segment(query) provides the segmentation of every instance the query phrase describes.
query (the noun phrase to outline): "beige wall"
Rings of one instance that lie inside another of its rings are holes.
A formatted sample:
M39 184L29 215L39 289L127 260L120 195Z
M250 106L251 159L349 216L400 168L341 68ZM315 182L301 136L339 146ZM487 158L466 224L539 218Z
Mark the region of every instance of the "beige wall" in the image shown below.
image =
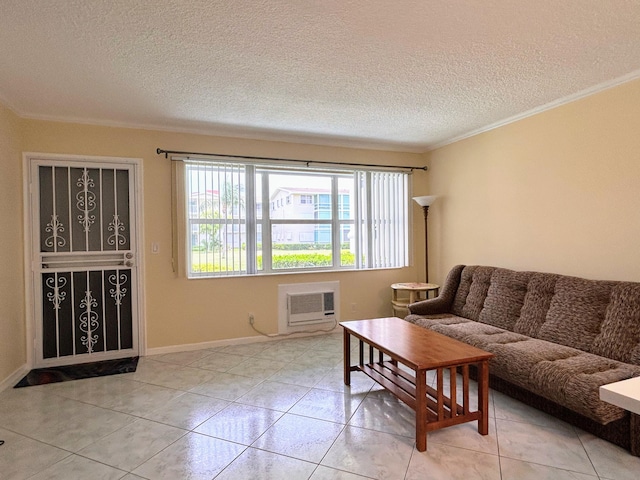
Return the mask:
M567 274L599 279L640 280L640 81L634 81L430 152L429 191L440 197L429 213L430 267L433 281L441 281L454 264L481 264Z
M23 366L26 360L24 298L22 216L22 176L20 119L0 104L0 275L0 383Z
M30 120L24 120L24 151L143 158L144 180L144 249L146 257L146 304L148 343L149 348L254 336L248 324L248 313L254 313L257 327L268 332L277 332L277 284L337 280L341 281L341 305L342 319L362 318L390 315L390 283L402 281L417 281L422 268L411 268L362 272L345 272L235 278L188 280L174 276L171 265L170 162L155 153L156 148L252 155L355 162L424 165L424 156L415 154L384 152L212 137L143 130L112 128ZM415 176L417 185L426 186L426 173L420 172ZM153 241L160 244L160 254L151 254L150 246ZM418 222L422 216L416 207L413 212ZM422 242L421 231L416 229L417 242ZM353 302L357 305L355 313L350 312ZM420 256L415 265L423 265Z

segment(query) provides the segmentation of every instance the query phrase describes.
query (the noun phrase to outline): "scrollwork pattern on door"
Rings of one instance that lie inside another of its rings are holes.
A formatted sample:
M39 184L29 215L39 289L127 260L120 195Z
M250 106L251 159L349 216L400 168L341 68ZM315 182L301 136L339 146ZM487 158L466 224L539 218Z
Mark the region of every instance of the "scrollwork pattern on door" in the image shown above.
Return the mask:
M80 301L80 307L86 309L79 316L80 323L79 326L80 330L87 333L80 338L82 345L87 346L87 353L93 353L93 348L98 340L98 335L93 333L99 326L99 314L92 309L98 307L97 302L93 297L91 291L87 290L85 293L85 297Z
M89 232L92 224L95 222L95 215L90 213L96 208L96 197L94 192L88 189L95 187L94 181L89 175L88 169L84 169L82 174L77 181L77 186L83 189L76 194L76 207L83 212L77 217L79 222L83 227L84 232Z
M62 223L58 220L58 215L55 214L51 216L51 221L45 225L45 233L51 233L51 235L46 238L44 242L45 246L53 248L54 247L62 247L66 245L66 239L59 234L65 231L65 229Z
M59 290L66 285L67 281L65 277L55 275L57 276L48 277L45 281L45 285L49 288L53 290L52 292L47 292L47 298L53 305L54 310L59 310L62 303L66 297L66 292Z
M115 304L119 307L122 303L122 300L125 296L127 292L127 289L121 286L127 281L127 276L123 273L118 274L113 274L108 277L108 282L116 288L109 289L110 296L115 300Z
M118 214L114 214L113 219L108 226L108 231L113 232L107 239L107 243L110 245L114 245L121 246L126 243L126 239L122 232L126 231L125 230L125 225L120 219Z

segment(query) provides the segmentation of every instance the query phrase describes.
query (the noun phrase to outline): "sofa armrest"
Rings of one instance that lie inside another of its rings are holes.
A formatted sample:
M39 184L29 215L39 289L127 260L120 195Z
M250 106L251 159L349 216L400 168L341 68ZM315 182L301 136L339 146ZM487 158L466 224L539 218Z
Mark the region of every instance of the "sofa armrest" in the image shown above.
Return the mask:
M422 315L432 315L446 313L450 311L450 302L448 302L442 297L440 296L435 298L421 301L408 305L409 314Z
M462 272L465 266L463 265L456 265L448 274L444 284L440 290L439 296L435 298L425 300L408 305L409 314L428 315L446 313L450 312L460 281Z

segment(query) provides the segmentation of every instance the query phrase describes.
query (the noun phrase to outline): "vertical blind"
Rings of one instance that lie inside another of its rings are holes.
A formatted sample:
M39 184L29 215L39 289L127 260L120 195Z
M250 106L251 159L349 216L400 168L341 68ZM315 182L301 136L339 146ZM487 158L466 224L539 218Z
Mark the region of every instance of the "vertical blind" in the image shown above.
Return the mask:
M407 216L409 194L408 187L408 175L404 173L388 172L360 172L361 227L364 232L360 239L366 262L363 268L390 268L408 265L409 261L408 214Z

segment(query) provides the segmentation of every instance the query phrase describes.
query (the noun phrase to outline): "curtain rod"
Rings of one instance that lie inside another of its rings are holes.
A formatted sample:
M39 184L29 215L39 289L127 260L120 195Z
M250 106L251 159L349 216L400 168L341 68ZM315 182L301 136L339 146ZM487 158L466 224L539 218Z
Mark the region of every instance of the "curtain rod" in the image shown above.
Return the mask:
M311 160L290 159L273 157L264 157L240 155L235 155L211 153L194 152L165 150L157 148L156 153L161 156L163 153L166 159L170 154L183 155L190 155L209 156L233 158L241 159L258 160L306 163L308 167L311 164L324 164L333 165L371 167L386 168L416 170L420 170L427 171L428 167L426 166L421 167L393 165L382 165L358 163L338 162Z

